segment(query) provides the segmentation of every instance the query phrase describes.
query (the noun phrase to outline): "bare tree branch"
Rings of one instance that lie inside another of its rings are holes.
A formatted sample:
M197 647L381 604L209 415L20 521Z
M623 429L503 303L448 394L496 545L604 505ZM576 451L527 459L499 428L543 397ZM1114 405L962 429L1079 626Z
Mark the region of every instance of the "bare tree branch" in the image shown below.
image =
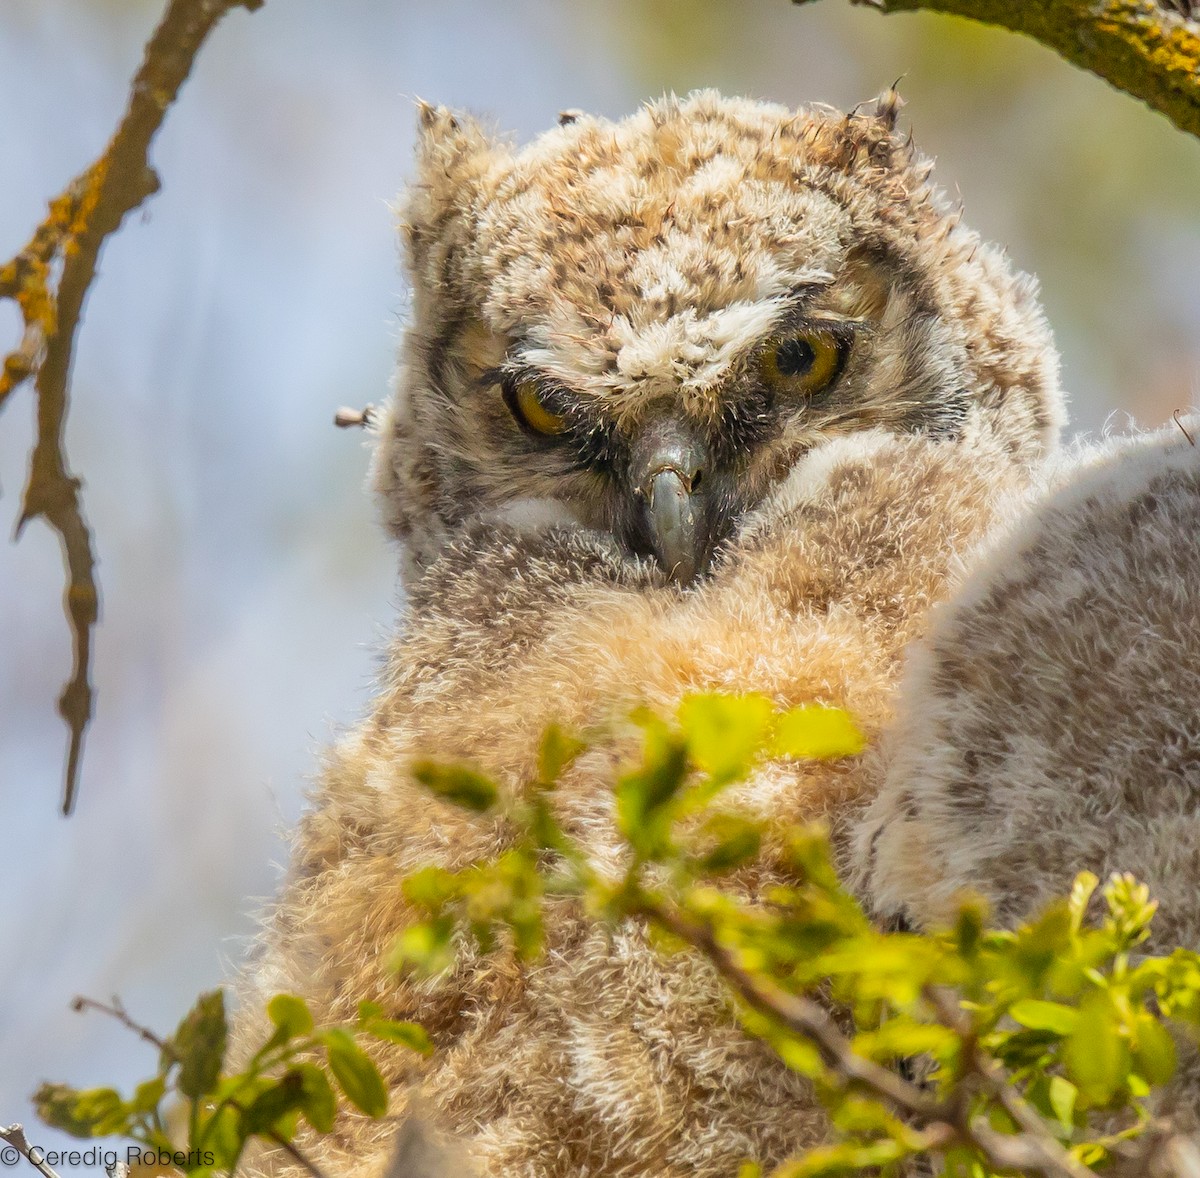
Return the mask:
M41 516L61 538L67 574L64 604L74 641L74 668L57 705L70 730L62 809L68 815L74 805L83 737L92 712L93 691L90 680L91 635L99 613L91 536L80 509L79 480L70 473L64 447L71 361L84 303L105 240L119 228L125 216L159 188L158 179L148 161L149 146L188 75L202 43L226 12L236 7L259 8L263 0L172 0L149 42L133 82L126 112L102 156L79 176L51 203L48 215L26 247L0 269L0 295L17 301L25 324L21 343L5 360L0 376L0 408L18 385L33 376L37 401L37 431L16 534L30 521Z
M1191 0L1064 0L850 0L889 13L925 10L960 16L1025 34L1059 53L1065 59L1092 72L1168 117L1179 129L1200 137L1200 26L1194 18L1200 14L1200 5ZM797 4L810 3L814 0L792 0Z

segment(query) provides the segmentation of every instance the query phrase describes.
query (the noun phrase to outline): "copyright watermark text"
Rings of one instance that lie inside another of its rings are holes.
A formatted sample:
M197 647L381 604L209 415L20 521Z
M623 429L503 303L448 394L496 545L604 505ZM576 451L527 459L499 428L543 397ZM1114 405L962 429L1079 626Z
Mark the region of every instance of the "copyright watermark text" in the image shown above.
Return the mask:
M182 1170L215 1165L216 1157L211 1151L196 1150L171 1152L136 1146L130 1146L121 1151L96 1147L77 1150L44 1150L30 1145L28 1161L37 1166L79 1166L112 1169L122 1162L127 1166L144 1165L170 1166ZM2 1144L0 1148L0 1166L14 1166L26 1160L22 1151L10 1144Z

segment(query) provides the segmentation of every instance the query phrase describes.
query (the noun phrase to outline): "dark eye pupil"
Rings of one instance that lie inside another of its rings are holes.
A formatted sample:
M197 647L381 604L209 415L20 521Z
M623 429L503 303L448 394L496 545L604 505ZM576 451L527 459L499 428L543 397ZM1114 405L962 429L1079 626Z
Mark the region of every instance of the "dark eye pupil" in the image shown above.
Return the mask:
M776 352L775 361L779 373L786 377L801 377L809 372L815 362L815 354L809 342L799 338L792 338L780 344Z

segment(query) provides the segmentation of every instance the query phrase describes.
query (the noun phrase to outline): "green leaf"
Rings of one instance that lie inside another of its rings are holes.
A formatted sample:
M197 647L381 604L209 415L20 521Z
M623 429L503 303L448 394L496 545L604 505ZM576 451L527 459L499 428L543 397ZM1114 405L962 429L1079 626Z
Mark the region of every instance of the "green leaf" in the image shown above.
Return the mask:
M434 1046L424 1028L417 1023L376 1018L370 1018L363 1025L363 1031L381 1040L401 1044L423 1055L433 1054Z
M126 1125L129 1111L116 1090L109 1088L95 1088L78 1093L76 1110L80 1117L91 1122L93 1136L106 1136L118 1132Z
M1090 900L1098 885L1099 881L1097 876L1090 872L1085 871L1078 874L1074 879L1068 903L1073 931L1078 933L1082 926Z
M321 1037L326 1045L329 1065L343 1093L353 1105L369 1116L377 1118L385 1115L388 1107L388 1095L382 1079L374 1064L349 1033L339 1027L322 1032Z
M214 1154L215 1169L228 1171L235 1163L242 1151L246 1136L239 1111L227 1105L218 1109L206 1119L202 1116L198 1124L197 1138L189 1140L189 1148L196 1149L200 1140L204 1142L203 1148Z
M724 784L744 777L764 748L774 713L772 702L762 694L727 695L723 694L695 694L685 697L679 708L678 715L692 761L711 778L714 784Z
M883 1139L864 1144L845 1142L831 1146L818 1147L807 1152L800 1158L785 1164L773 1173L772 1178L832 1178L837 1175L846 1175L861 1178L863 1172L873 1172L881 1167L890 1165L913 1153L905 1143L892 1139Z
M298 1109L304 1104L303 1077L298 1069L291 1069L277 1080L273 1080L251 1101L242 1114L242 1131L245 1136L278 1131L278 1122L289 1113Z
M183 1095L195 1099L208 1095L216 1086L224 1059L228 1035L223 991L219 989L204 993L179 1026L169 1043L181 1065L176 1087Z
M642 717L644 740L642 765L620 777L616 789L616 806L619 827L632 846L644 856L653 857L662 853L667 847L670 815L664 811L685 782L688 769L687 746L683 739L670 732L662 722L650 717Z
M273 995L267 1005L267 1013L273 1024L283 1033L284 1041L310 1034L313 1028L313 1018L305 1001L297 996L285 993Z
M451 917L439 917L432 920L417 923L404 930L397 938L388 959L389 966L398 972L410 969L427 976L432 976L449 971L454 966L455 956L452 940L454 923Z
M1066 902L1059 901L1047 907L1035 921L1018 929L1015 936L1011 961L1023 972L1025 983L1031 987L1039 986L1044 976L1068 950L1073 936L1070 912Z
M1075 1086L1062 1076L1054 1075L1049 1078L1048 1097L1050 1106L1063 1129L1068 1136L1074 1128L1074 1114L1078 1091Z
M1029 1029L1049 1031L1064 1037L1070 1035L1078 1025L1079 1013L1076 1009L1058 1003L1033 999L1023 999L1013 1004L1009 1011L1010 1016L1019 1024Z
M1127 873L1112 875L1102 891L1109 913L1104 927L1118 938L1121 948L1128 949L1146 939L1149 935L1151 922L1157 909L1157 901L1151 900L1148 887Z
M320 1133L327 1134L332 1131L337 1111L337 1099L326 1073L319 1067L314 1064L305 1062L297 1066L301 1077L302 1097L300 1108L302 1113L311 1126Z
M86 1138L113 1134L124 1130L128 1120L128 1109L123 1103L119 1093L110 1088L80 1090L59 1084L43 1084L34 1095L33 1100L39 1116L48 1125L76 1137Z
M1165 1085L1174 1075L1177 1064L1177 1055L1175 1043L1167 1028L1149 1014L1141 1014L1136 1025L1136 1042L1134 1057L1138 1070L1151 1086Z
M947 1027L931 1023L918 1023L903 1017L887 1019L877 1030L860 1033L854 1040L854 1048L857 1053L881 1062L891 1062L905 1058L926 1055L941 1059L950 1057L962 1043L960 1037Z
M1115 1013L1106 995L1098 993L1089 997L1081 1007L1077 1024L1065 1046L1064 1059L1070 1077L1092 1105L1107 1105L1123 1085L1129 1070L1130 1060L1128 1046L1120 1034Z
M776 754L798 759L826 760L859 755L866 746L865 738L847 712L842 709L815 705L803 705L783 713L777 720L773 745Z
M985 904L977 898L969 898L960 905L955 922L953 935L960 955L968 959L973 958L979 950L984 931L987 910Z
M533 844L540 848L554 849L561 852L570 850L569 844L551 807L546 804L545 796L536 794L528 800L527 811L528 833Z
M482 813L491 809L497 802L499 795L498 787L491 779L476 771L461 765L445 764L429 760L419 760L412 765L411 772L419 782L444 799L461 807Z
M535 906L529 910L522 906L513 908L509 915L509 926L513 939L513 948L518 958L523 961L534 961L541 953L544 943L544 930L540 913Z
M782 1062L791 1070L812 1078L823 1076L826 1072L826 1068L816 1047L807 1041L795 1036L790 1036L785 1039L781 1038L772 1043Z
M539 749L538 766L538 782L544 788L551 788L555 786L560 776L587 747L585 742L567 733L556 724L551 724L544 732Z
M165 1081L161 1075L136 1086L131 1108L132 1112L152 1112L157 1108L165 1092Z
M760 850L762 835L759 823L733 815L719 814L712 817L705 825L704 834L716 840L701 856L698 864L702 872L712 875L730 871L754 859Z
M406 899L415 906L433 912L457 896L461 890L461 881L456 874L439 867L430 866L420 869L405 877L402 882L402 891Z

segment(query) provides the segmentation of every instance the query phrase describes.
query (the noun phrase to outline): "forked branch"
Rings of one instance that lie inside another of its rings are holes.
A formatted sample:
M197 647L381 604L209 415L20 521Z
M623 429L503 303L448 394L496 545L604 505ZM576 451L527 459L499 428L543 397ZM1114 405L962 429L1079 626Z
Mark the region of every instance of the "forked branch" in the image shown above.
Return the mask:
M0 269L0 295L17 301L24 323L22 339L0 370L0 408L18 386L33 378L37 403L37 430L17 531L39 516L60 536L66 567L65 609L73 635L74 667L57 705L70 731L62 807L69 814L75 799L84 733L92 713L93 694L90 672L91 635L99 612L91 535L80 507L79 480L72 475L66 457L64 436L73 350L85 299L105 240L120 227L124 217L158 189L158 179L149 163L149 148L207 36L226 12L235 7L258 8L263 0L172 0L146 47L141 66L134 77L127 109L104 153L51 202L48 215L25 248Z

